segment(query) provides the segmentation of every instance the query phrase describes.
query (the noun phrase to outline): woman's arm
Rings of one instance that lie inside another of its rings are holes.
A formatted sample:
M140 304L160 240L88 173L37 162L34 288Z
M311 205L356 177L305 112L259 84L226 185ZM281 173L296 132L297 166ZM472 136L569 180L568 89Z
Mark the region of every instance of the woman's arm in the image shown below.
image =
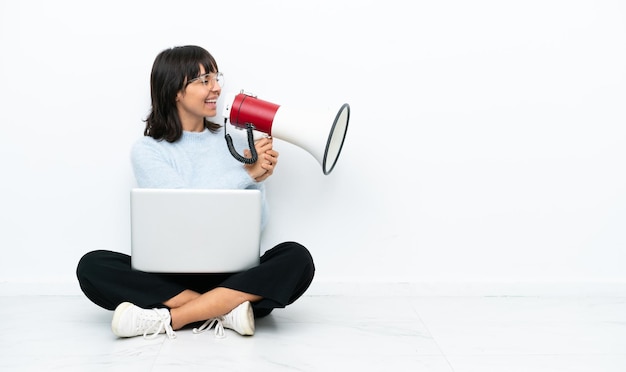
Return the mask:
M146 138L135 143L131 150L131 162L133 170L138 186L142 188L185 188L187 183L181 175L169 161L165 158L163 153L156 145Z

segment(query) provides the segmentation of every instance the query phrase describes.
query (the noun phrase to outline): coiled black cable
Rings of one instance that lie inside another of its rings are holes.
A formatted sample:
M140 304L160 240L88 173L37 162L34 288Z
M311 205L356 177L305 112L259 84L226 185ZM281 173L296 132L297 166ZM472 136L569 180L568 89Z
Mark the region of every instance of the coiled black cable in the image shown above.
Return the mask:
M242 163L247 164L251 164L255 163L258 159L258 155L254 145L253 131L254 127L251 123L246 123L246 127L249 147L251 154L251 158L247 158L239 154L234 147L232 139L230 135L226 133L226 129L227 119L224 120L224 125L225 139L227 143L228 148L232 156L237 160Z

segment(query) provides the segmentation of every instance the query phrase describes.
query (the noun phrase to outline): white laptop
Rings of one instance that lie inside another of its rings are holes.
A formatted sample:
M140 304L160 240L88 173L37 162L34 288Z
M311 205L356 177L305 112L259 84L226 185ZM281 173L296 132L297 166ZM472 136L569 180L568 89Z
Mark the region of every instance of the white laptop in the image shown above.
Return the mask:
M136 270L159 273L223 273L243 271L259 264L261 225L261 195L259 190L153 189L132 188L131 194L131 267Z

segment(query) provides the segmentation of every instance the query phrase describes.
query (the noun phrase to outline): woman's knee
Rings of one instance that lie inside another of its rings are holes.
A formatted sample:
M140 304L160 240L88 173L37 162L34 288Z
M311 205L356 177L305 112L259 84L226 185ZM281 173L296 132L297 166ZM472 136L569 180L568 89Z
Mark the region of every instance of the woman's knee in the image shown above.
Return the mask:
M79 261L77 266L76 273L79 280L101 272L106 266L112 266L113 263L123 258L122 254L116 252L104 250L96 250L84 254Z
M84 276L92 271L93 266L99 262L99 257L102 251L92 251L83 255L79 261L77 267L76 274L80 281Z
M289 249L288 250L290 257L290 262L301 272L303 280L310 282L313 278L315 273L315 266L313 258L310 252L307 248L300 244L295 242L288 242Z
M312 256L310 252L307 248L300 244L296 243L297 244L294 248L300 262L301 262L311 269L313 273L315 269L314 261Z
M312 257L308 249L301 244L293 241L289 241L276 245L275 249L281 250L282 252L291 256L296 257L301 260L308 261L312 261Z
M119 265L123 265L123 255L115 252L102 250L98 250L89 252L82 256L77 265L76 273L80 288L89 299L96 304L108 310L114 310L119 302L112 301L110 297L102 294L107 292L106 290L111 277L115 277L114 268Z

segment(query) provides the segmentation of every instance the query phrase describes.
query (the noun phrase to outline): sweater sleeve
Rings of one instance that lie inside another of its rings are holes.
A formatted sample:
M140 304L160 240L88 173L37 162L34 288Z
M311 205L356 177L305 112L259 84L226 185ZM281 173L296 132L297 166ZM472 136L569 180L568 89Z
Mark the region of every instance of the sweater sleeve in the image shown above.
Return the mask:
M184 179L154 142L154 140L144 137L133 145L131 152L131 162L136 181L139 187L144 188L182 188L186 187L186 183Z

